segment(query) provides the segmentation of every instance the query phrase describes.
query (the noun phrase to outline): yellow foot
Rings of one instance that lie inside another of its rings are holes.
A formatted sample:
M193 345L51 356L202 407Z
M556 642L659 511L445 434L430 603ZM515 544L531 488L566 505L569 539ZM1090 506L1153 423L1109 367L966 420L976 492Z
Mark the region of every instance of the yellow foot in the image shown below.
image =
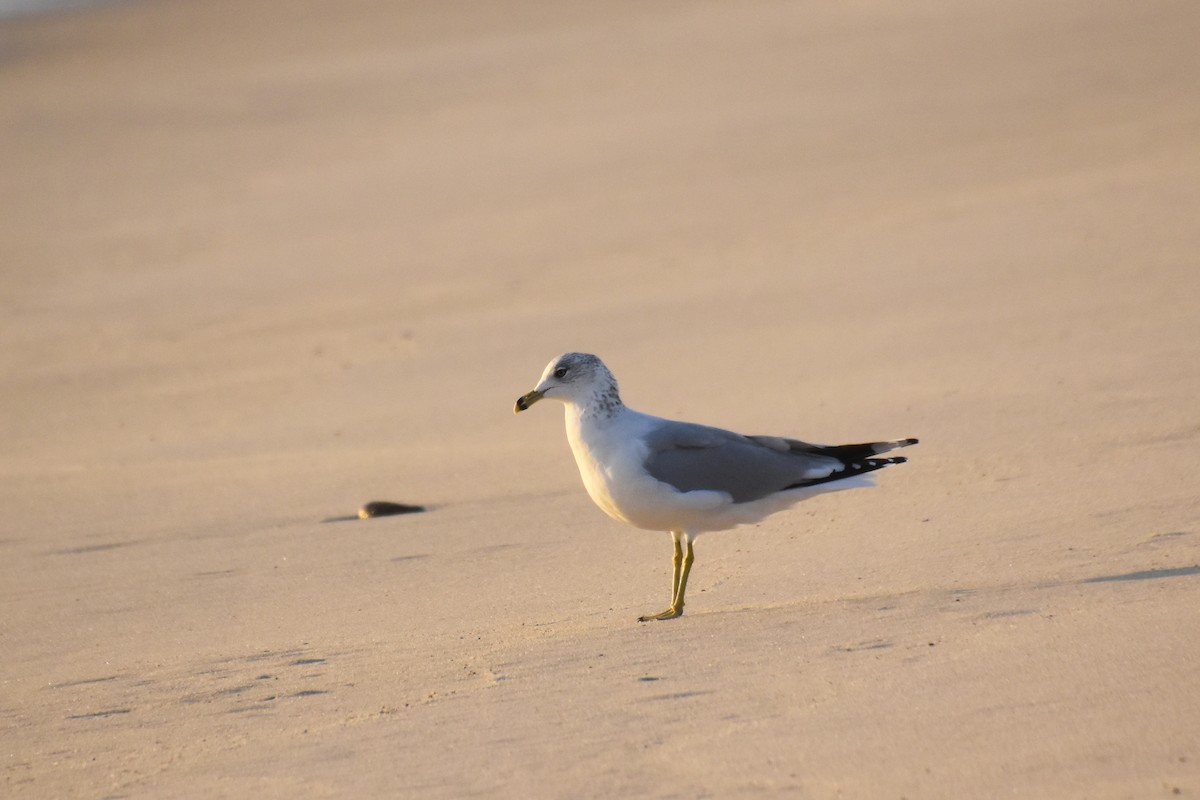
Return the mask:
M655 620L666 620L676 618L682 616L683 612L683 605L677 606L673 606L656 614L642 616L638 618L638 622L643 622Z

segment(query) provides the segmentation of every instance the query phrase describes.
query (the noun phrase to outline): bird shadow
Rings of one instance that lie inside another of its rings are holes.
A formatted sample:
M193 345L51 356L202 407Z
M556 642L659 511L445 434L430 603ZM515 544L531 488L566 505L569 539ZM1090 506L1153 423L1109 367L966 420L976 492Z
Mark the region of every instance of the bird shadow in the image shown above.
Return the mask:
M1200 564L1187 567L1151 569L1125 573L1093 577L1079 581L1083 584L1151 580L1200 575Z

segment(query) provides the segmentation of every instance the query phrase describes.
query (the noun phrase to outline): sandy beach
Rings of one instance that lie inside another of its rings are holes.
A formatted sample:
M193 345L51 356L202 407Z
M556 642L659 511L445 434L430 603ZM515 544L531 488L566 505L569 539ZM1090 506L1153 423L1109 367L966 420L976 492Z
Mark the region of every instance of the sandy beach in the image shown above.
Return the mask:
M1200 796L1200 47L1200 5L1187 2L684 2L544 3L218 0L124 4L0 20L0 195L0 794L7 798L1155 798ZM814 498L759 525L701 537L682 619L637 624L669 600L671 537L611 521L584 494L554 403L511 414L550 358L569 349L598 353L614 371L630 407L667 417L827 443L921 437L873 488ZM371 499L427 505L424 514L337 522Z

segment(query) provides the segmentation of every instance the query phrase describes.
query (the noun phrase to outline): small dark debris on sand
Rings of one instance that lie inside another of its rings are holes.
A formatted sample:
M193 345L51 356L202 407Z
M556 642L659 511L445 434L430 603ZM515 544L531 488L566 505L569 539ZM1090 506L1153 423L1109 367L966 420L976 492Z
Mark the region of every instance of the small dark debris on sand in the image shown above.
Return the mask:
M396 503L388 501L372 501L365 504L358 510L356 515L330 517L322 520L323 523L342 522L379 517L403 514L421 513L427 510L425 506L417 505Z
M358 518L363 519L402 514L418 513L426 511L424 506L397 503L386 501L373 501L365 504L358 510Z

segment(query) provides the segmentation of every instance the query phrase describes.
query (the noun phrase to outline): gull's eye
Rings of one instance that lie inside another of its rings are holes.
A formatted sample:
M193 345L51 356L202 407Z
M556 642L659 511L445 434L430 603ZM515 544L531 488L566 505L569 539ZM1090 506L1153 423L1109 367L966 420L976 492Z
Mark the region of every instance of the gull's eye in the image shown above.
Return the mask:
M560 379L564 378L568 371L568 368L564 366L559 366L553 373L556 378Z

